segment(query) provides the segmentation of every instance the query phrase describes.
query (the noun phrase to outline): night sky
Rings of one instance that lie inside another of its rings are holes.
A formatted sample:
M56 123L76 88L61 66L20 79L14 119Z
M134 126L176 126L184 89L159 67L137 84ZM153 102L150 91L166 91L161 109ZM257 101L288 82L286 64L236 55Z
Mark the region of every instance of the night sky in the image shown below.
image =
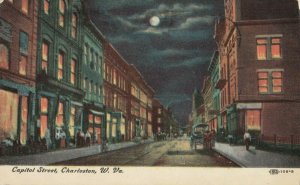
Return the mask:
M153 87L156 92L155 97L159 99L165 106L169 106L173 111L175 116L181 124L185 124L191 111L191 100L192 94L195 88L201 88L203 76L205 75L213 52L216 47L213 39L214 25L215 17L223 14L223 0L89 0L89 10L93 20L106 37L129 63L136 65L148 83ZM159 17L160 23L156 26L155 20L151 26L149 19L154 16Z

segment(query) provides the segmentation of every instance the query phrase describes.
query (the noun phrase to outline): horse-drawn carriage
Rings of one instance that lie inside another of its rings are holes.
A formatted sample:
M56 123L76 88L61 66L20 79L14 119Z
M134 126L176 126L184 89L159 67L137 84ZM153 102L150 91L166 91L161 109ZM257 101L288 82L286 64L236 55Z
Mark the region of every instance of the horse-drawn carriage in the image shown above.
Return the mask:
M208 131L208 125L204 123L199 123L194 125L193 124L191 135L191 140L190 142L191 148L197 149L197 145L203 144L201 145L203 145L205 141L204 142L205 138L205 133L209 132Z

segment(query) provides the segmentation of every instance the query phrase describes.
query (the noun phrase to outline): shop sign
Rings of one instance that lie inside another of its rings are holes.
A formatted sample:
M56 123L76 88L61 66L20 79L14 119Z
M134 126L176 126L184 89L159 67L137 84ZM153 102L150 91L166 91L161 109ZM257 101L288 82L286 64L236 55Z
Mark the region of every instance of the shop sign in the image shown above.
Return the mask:
M1 38L9 42L11 42L12 35L11 26L11 25L2 19L0 17L0 38Z
M237 109L262 109L262 103L238 103L237 105Z

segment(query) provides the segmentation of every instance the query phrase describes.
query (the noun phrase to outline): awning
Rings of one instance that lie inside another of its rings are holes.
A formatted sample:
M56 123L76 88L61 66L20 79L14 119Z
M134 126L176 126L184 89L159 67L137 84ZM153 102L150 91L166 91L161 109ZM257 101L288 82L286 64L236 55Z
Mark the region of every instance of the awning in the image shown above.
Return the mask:
M237 105L237 109L262 109L262 103L238 103Z
M89 110L90 112L96 115L103 116L104 116L104 113L102 112L97 111L93 110Z

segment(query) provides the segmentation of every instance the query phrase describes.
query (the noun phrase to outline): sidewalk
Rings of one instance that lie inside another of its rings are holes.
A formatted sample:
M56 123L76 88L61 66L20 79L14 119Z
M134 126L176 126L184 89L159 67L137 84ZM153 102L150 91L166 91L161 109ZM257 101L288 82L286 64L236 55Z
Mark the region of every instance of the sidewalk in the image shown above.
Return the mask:
M215 145L214 150L218 152L231 160L239 165L243 167L275 167L279 168L282 167L299 168L300 166L300 154L296 155L287 154L278 152L273 152L254 149L256 148L254 146L250 146L250 150L248 152L246 149L244 145L240 146L232 145L227 144L229 143L220 143L216 142Z
M6 156L0 157L0 165L31 165L29 166L36 165L47 165L67 160L75 159L76 158L94 155L101 153L100 149L102 145L91 145L93 146L81 148L67 149L48 152L30 155L16 156ZM132 141L128 142L124 142L115 144L110 144L108 150L109 151L117 150L123 148L131 147L132 146L139 145L139 143L131 142ZM152 138L141 142L140 144L153 142Z

